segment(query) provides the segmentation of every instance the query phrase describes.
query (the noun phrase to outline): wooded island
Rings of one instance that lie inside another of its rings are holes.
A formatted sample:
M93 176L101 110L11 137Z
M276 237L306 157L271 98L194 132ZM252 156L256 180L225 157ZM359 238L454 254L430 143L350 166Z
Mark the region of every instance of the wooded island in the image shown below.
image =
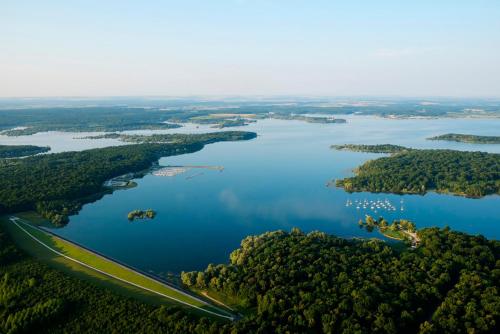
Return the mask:
M128 213L127 217L129 221L133 221L136 219L146 219L144 218L152 219L156 216L156 212L151 209L144 210L140 210L136 209Z

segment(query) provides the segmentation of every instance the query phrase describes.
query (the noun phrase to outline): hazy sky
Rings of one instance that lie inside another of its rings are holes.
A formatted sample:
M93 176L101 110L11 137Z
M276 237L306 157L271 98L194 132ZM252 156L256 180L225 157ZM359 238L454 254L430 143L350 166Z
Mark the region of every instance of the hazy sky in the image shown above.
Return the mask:
M227 0L129 1L123 0L45 1L0 0L0 96L89 96L144 95L311 95L472 96L500 96L500 1L464 0L394 0L339 1L291 0Z

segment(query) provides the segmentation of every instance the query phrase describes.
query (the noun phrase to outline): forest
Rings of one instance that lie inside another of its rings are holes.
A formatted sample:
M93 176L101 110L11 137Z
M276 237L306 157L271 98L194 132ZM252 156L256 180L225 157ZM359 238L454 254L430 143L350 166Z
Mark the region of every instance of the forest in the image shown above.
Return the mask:
M356 169L354 177L336 180L336 185L350 192L368 191L372 192L407 193L424 194L428 191L434 191L442 193L447 193L476 198L491 194L500 194L500 154L480 152L468 152L449 150L408 150L389 156L367 161Z
M31 145L0 145L0 158L11 158L22 157L42 153L50 151L50 147L43 147Z
M255 138L256 134L249 132L217 132L217 133L194 135L181 135L179 140L173 143L151 143L135 144L82 151L40 155L19 159L4 159L0 161L0 213L35 210L51 221L56 225L65 225L68 221L68 215L77 213L80 209L82 204L94 201L104 194L113 190L102 185L107 180L131 172L136 172L147 169L161 157L181 154L200 150L206 144L230 140L245 140Z
M258 236L249 236L242 241L240 248L231 253L229 264L209 265L204 272L182 272L182 281L186 286L226 297L242 308L252 310L251 314L234 325L243 332L268 333L496 333L500 328L500 242L452 231L448 229L431 228L419 230L420 246L416 249L408 248L398 251L385 242L374 239L342 239L319 232L304 233L295 228L289 233L282 231L268 232Z
M319 232L304 233L295 228L290 233L279 231L244 238L239 249L230 254L230 264L209 265L205 271L182 273L182 280L187 286L231 297L245 312L245 316L234 323L221 322L199 317L173 306L157 306L123 296L52 269L26 255L13 244L0 225L0 333L79 333L83 332L128 333L407 333L495 333L499 331L500 313L500 242L452 231L448 229L430 228L417 231L421 241L419 248L401 250L379 240L353 239L342 239Z
M478 135L462 134L451 133L428 138L428 140L437 140L450 141L466 143L483 144L500 144L500 136L482 136Z
M332 150L333 149L357 152L376 153L397 153L412 150L409 148L397 145L389 144L368 145L348 144L344 144L342 145L331 145Z

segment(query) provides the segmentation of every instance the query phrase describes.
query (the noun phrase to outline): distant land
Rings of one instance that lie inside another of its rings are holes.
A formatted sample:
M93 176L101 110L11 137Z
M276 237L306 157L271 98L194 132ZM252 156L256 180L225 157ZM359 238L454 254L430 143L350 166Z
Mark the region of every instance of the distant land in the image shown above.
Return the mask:
M482 136L478 135L462 134L451 133L428 138L428 140L435 140L450 141L466 143L485 144L500 144L500 136Z
M441 99L437 100L413 99L291 98L248 99L240 98L225 99L146 98L54 99L0 99L0 134L11 136L27 135L47 131L86 132L104 132L151 129L170 129L180 127L184 123L210 124L220 128L235 126L243 126L258 119L270 118L302 120L307 122L338 123L346 122L341 118L333 118L332 115L368 115L394 119L415 118L459 117L500 118L500 101L488 100Z
M269 117L274 119L289 120L293 120L304 121L310 123L332 124L333 123L344 123L348 122L344 119L331 117L325 117L309 115L300 115L292 114L288 115L284 114L274 114L274 113L269 115Z
M31 145L0 145L0 158L11 158L22 157L42 153L50 151L50 147L43 147Z

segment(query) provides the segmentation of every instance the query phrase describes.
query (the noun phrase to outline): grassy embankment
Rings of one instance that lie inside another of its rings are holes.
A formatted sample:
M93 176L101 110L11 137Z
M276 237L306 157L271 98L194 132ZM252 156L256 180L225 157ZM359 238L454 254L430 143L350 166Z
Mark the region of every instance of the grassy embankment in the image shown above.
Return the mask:
M393 239L400 240L405 240L405 234L401 231L394 231L390 230L386 229L388 230L382 231L384 232L380 231L381 235L382 234L386 237Z
M9 233L14 241L20 248L49 266L82 279L110 289L115 292L131 297L137 298L146 302L157 304L173 304L182 306L191 311L204 316L220 318L203 310L220 314L227 314L218 308L205 304L200 301L179 292L152 279L144 276L105 258L99 256L73 244L44 232L28 224L18 223L25 231L20 228L5 216L0 218L0 222ZM45 247L31 237L27 232L47 246L71 258L82 262L106 273L104 274L73 261L58 254ZM18 215L24 219L29 218L39 225L46 225L45 221L34 213L25 213ZM130 284L119 280L121 279L134 284ZM192 305L192 307L181 303L183 302ZM169 298L174 298L182 302L175 301ZM160 293L169 297L166 297L156 294ZM153 290L154 292L148 291L143 288ZM107 275L112 275L117 278L114 278Z

